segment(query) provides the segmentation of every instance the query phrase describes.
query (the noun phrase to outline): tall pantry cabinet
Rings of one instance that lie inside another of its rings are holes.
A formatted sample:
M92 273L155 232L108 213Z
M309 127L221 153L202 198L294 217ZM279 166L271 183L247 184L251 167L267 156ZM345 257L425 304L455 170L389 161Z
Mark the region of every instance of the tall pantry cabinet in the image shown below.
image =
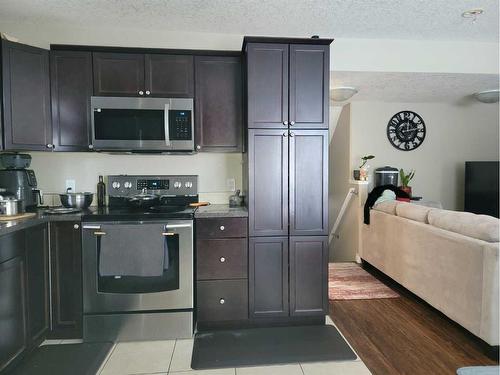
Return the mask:
M289 319L322 317L328 310L328 153L329 59L330 39L294 39L246 37L244 41L247 91L247 153L245 157L248 173L245 177L248 197L249 225L249 313L251 318Z

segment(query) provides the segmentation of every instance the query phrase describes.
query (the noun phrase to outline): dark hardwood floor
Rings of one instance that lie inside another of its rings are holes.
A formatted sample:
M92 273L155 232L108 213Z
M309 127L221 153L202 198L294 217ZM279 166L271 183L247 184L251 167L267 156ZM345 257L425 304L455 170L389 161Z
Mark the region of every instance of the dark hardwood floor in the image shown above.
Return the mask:
M330 301L330 316L372 373L376 375L407 374L415 375L420 374L456 374L456 369L464 366L485 365L498 365L498 361L488 358L480 342L464 329L406 290L372 271L370 272L401 294L401 298L365 300Z

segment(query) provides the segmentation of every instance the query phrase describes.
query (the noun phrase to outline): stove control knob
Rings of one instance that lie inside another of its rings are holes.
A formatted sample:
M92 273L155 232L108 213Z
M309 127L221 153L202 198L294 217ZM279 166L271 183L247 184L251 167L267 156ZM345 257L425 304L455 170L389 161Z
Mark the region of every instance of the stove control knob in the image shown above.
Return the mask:
M192 188L193 185L191 181L186 181L188 182L185 182L184 186L187 188Z
M115 189L119 189L121 185L120 184L118 181L114 181L112 184L112 187Z
M174 183L174 188L178 189L181 188L182 184L181 182L177 181L175 182Z
M124 187L127 189L131 189L132 187L132 183L128 181L124 183Z

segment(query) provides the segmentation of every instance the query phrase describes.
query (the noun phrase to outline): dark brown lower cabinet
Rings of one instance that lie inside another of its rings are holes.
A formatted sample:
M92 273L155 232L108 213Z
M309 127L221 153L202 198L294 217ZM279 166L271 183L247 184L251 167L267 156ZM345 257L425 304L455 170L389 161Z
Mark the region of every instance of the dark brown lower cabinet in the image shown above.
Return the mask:
M197 302L198 306L197 313L197 322L237 321L248 319L248 284L246 279L237 279L235 280L210 280L197 282Z
M300 237L290 237L290 315L295 316L304 316L325 315L328 310L328 236L302 236Z
M249 239L249 309L251 318L266 317L280 317L289 315L288 290L288 237L257 237Z
M80 222L50 222L51 248L51 274L52 296L52 329L50 335L51 338L82 338L82 273L81 264L82 260L81 247L81 237Z

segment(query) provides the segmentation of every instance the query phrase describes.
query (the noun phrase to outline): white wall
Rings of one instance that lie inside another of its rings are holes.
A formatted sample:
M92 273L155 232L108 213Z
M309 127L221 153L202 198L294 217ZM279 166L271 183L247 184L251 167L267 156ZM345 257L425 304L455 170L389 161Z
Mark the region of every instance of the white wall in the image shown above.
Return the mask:
M464 162L478 160L499 160L499 104L486 104L476 103L465 106L458 106L450 104L355 102L351 104L351 169L358 168L360 156L372 154L377 157L370 162L372 174L376 167L388 165L400 168L417 170L411 185L415 196L422 196L426 200L440 201L444 208L459 210L463 208ZM386 126L390 118L400 110L412 110L422 116L425 122L427 131L426 137L422 145L414 151L406 152L395 149L389 142L386 135Z

